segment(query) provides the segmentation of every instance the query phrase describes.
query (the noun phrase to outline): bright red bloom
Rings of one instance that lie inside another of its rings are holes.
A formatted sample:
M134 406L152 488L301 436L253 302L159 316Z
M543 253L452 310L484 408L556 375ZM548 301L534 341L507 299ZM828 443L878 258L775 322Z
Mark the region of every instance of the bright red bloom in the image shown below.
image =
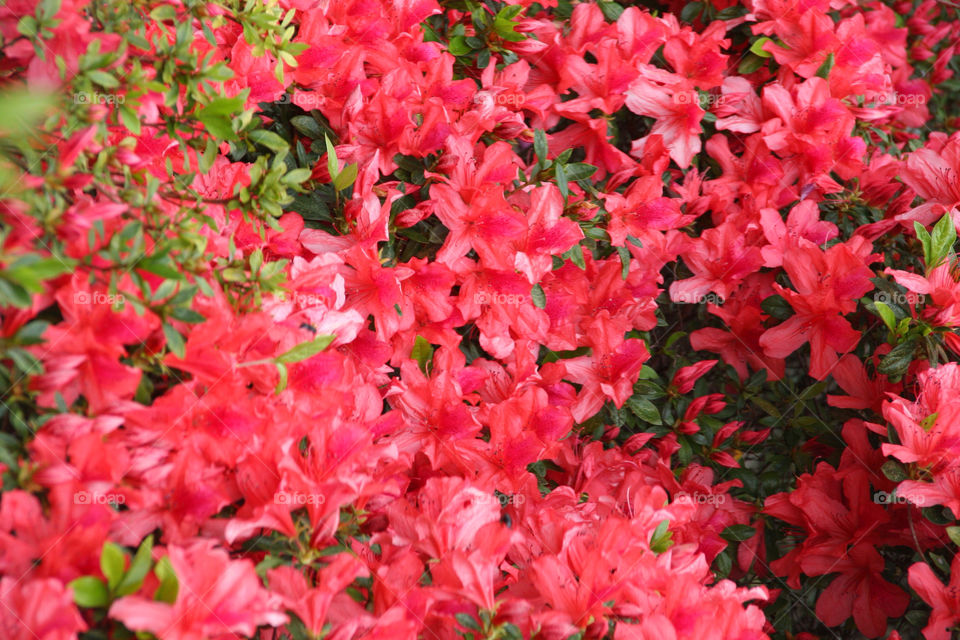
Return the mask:
M87 626L74 604L72 591L55 579L15 579L11 577L3 577L0 581L0 626L5 638L12 640L73 640L78 632L86 630Z
M933 610L923 633L926 640L948 640L954 636L951 629L955 629L960 619L960 556L955 556L951 566L950 580L948 585L944 585L927 564L920 562L911 566L909 570L909 584Z
M633 391L633 387L643 364L650 356L643 341L635 339L625 341L613 351L593 356L584 356L563 361L570 380L583 385L572 411L576 422L582 422L599 411L606 399L612 400L619 409Z
M884 560L872 546L859 544L853 547L845 556L822 555L808 554L801 559L801 565L807 575L822 575L832 573L839 573L819 597L816 606L816 615L828 626L838 626L852 615L859 631L869 638L876 638L887 632L887 618L897 618L905 612L909 602L909 596L902 590L886 581L880 574L884 569Z
M277 626L286 623L287 617L279 611L280 597L264 590L250 560L231 560L226 552L215 548L213 541L201 541L185 548L173 546L167 548L172 568L180 583L176 602L172 605L138 596L127 596L116 601L110 608L110 616L121 621L131 630L149 631L162 640L197 640L204 637L236 633L252 635L259 625Z
M870 280L872 273L865 264L872 259L869 244L855 240L848 243L837 244L825 251L811 245L797 245L784 254L784 267L796 291L788 290L777 284L772 285L794 308L796 315L779 325L766 331L759 340L767 356L778 358L785 357L807 342L811 345L810 376L822 380L838 362L838 353L847 353L855 347L860 335L842 315L856 309L856 300L874 287Z
M700 106L698 94L689 88L660 86L642 77L632 83L627 91L626 106L634 113L655 118L656 123L651 130L651 134L662 136L663 142L670 156L679 167L686 168L690 166L693 156L700 152L701 148L700 136L702 129L700 124L705 112Z

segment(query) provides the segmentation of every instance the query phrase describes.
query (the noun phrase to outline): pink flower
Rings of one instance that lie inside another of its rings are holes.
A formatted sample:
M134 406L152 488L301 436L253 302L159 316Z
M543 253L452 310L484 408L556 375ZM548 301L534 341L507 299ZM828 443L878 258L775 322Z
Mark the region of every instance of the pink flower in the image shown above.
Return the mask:
M216 548L213 540L201 540L186 547L172 546L167 547L171 565L179 583L178 596L173 604L155 601L138 595L123 597L111 606L109 614L134 631L148 631L155 634L160 640L199 640L233 633L253 635L259 625L279 626L287 622L287 617L281 612L281 597L264 590L250 560L231 560L226 551Z

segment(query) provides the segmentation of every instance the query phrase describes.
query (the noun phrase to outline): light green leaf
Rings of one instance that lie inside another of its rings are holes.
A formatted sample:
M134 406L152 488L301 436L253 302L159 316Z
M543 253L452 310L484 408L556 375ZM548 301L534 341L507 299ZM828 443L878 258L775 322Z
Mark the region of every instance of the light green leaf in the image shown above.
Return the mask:
M825 79L827 79L835 63L835 57L832 52L827 55L825 60L818 69L815 76Z
M542 309L544 309L546 305L546 298L545 293L541 285L538 283L533 286L531 292L531 298L535 307Z
M327 158L327 166L331 179L335 179L339 173L339 163L334 145L328 136L324 136Z
M883 320L888 329L892 332L895 332L897 323L895 315L891 308L886 304L882 302L875 302L874 305L878 313Z
M110 598L108 588L99 578L92 576L84 576L71 581L67 586L73 591L74 597L74 601L80 608L95 608L104 607L110 602Z
M953 248L956 241L956 230L951 216L948 212L935 224L931 237L931 262L926 265L928 270L939 266L947 257Z
M426 373L428 363L432 360L434 348L424 337L417 335L415 341L411 354L411 358L416 360L422 372Z
M338 191L342 191L353 185L358 173L358 165L354 163L346 166L344 168L337 176L333 178L333 186Z
M771 38L764 36L762 36L755 41L751 46L749 50L753 54L762 58L768 58L772 55L764 49L764 45L768 42L772 42Z
M157 563L154 569L155 574L160 583L160 585L154 595L154 600L173 604L177 599L179 588L179 582L168 556L164 556Z
M275 362L286 364L298 362L309 358L321 352L325 349L336 339L336 335L324 335L318 337L311 341L302 343L294 347L288 351L275 358Z
M181 333L169 324L165 322L162 326L163 332L166 339L167 345L171 352L177 357L181 359L185 357L185 340Z
M122 549L117 545L107 540L102 547L100 562L100 567L102 572L108 581L108 586L112 589L118 584L123 576L125 569L125 559L126 555Z
M288 381L288 369L286 365L277 361L275 365L279 374L278 383L275 389L275 394L279 394L287 387Z
M259 129L247 133L250 140L257 144L264 146L275 152L279 152L289 148L289 144L277 134L271 131Z
M133 558L130 567L117 586L115 591L118 596L125 596L136 592L141 586L152 564L153 535L149 535L141 544Z

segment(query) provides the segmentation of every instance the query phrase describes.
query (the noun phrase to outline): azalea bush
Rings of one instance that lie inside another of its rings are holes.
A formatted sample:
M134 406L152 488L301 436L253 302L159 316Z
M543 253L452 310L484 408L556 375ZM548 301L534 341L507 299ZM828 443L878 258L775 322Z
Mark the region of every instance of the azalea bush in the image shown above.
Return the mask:
M708 0L664 3L560 0L7 0L0 13L0 636L14 640L434 639L439 640L798 640L864 638L948 640L960 631L960 264L955 249L960 213L960 13L949 0Z

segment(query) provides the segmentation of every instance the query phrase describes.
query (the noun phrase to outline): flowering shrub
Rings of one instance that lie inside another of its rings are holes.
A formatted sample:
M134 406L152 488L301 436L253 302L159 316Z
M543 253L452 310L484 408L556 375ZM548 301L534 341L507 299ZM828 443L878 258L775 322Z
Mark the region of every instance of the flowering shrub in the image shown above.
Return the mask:
M0 10L0 393L0 631L11 640L395 639L724 640L871 638L946 640L960 631L960 384L960 262L954 250L960 214L960 69L957 4L945 0L615 2L497 0L9 0Z

